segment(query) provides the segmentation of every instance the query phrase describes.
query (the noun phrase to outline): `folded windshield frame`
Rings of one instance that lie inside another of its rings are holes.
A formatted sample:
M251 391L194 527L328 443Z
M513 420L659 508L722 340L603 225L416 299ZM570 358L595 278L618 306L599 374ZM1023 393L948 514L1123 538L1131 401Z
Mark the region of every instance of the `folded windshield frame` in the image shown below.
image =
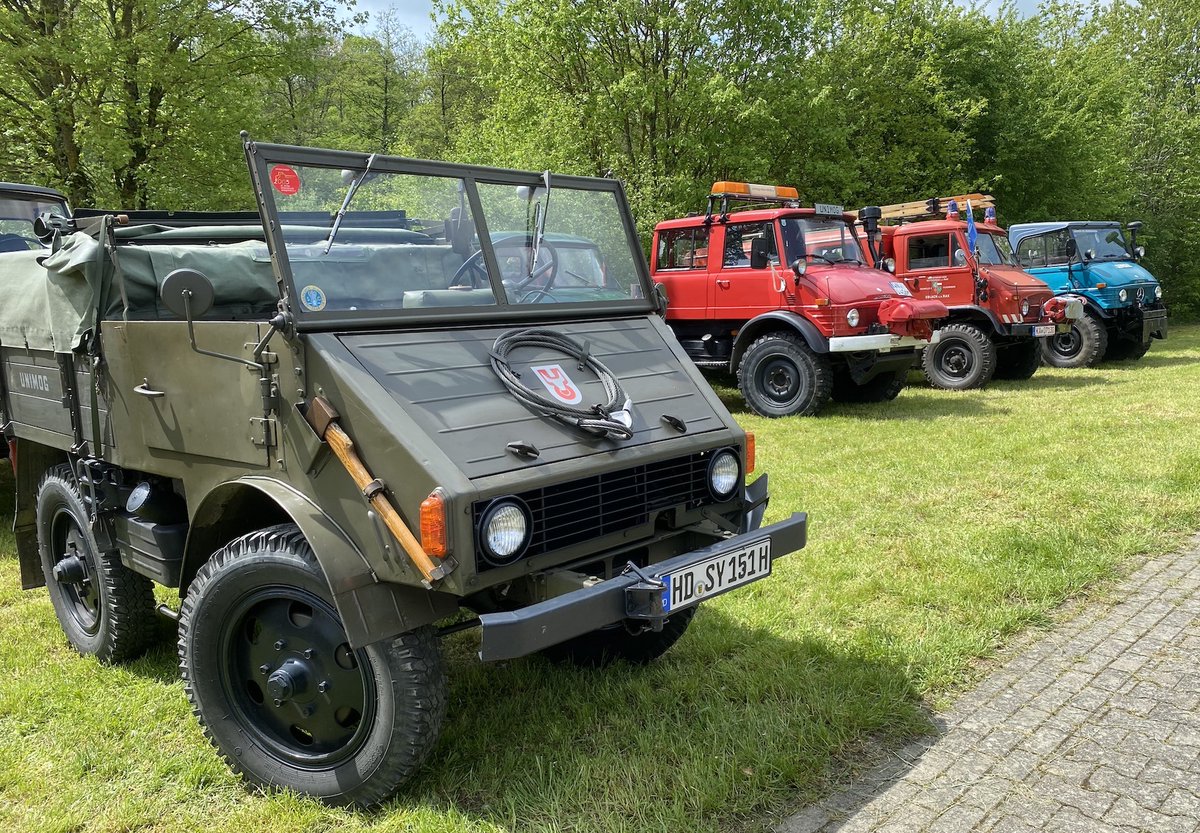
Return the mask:
M292 313L297 330L366 329L395 326L401 324L480 320L531 320L645 314L654 311L649 274L621 183L616 180L553 174L553 190L608 193L615 201L632 268L630 297L581 302L513 303L509 298L495 250L494 236L501 238L512 229L489 230L478 186L499 185L536 190L543 186L543 173L529 172L378 155L370 163L371 175L397 174L458 179L464 184L466 204L477 233L478 256L484 263L493 300L475 305L374 309L315 309L298 296L307 289L298 285L285 238L287 212L282 210L271 182L271 170L278 165L348 171L361 176L371 158L369 154L252 142L245 138L245 150L273 267L287 308ZM352 229L342 228L337 237L339 245ZM563 211L563 202L558 201L556 210Z

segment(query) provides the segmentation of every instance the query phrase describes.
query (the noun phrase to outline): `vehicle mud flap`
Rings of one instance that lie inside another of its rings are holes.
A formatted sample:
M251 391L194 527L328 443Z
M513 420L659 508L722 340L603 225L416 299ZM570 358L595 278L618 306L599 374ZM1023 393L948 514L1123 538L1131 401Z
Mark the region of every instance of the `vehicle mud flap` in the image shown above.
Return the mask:
M744 533L754 531L760 528L769 502L768 475L764 474L745 488L745 506L740 533Z

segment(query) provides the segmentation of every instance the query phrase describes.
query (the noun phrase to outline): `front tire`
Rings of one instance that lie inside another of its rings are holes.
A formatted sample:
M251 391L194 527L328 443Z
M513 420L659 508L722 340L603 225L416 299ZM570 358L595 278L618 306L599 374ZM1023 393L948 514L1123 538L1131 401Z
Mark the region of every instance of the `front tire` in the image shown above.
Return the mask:
M1029 338L1001 348L998 352L996 369L993 378L1012 380L1027 380L1034 375L1041 363L1041 346L1037 339Z
M991 338L978 327L970 324L954 323L942 327L939 341L922 350L922 367L927 380L934 387L949 390L966 390L983 387L992 377L995 372L997 362L996 347Z
M446 707L446 682L436 637L430 626L353 650L329 594L327 582L309 546L295 526L282 525L243 536L215 554L198 572L187 593L180 615L180 666L186 692L204 732L230 767L254 785L291 789L336 805L374 806L386 799L422 765L438 738Z
M795 415L815 415L831 396L832 374L828 357L814 352L798 337L788 333L771 333L757 339L747 350L738 365L738 381L743 397L752 411L761 416L774 418Z
M39 550L44 577L56 615L69 642L80 654L95 656L105 664L139 656L155 639L158 625L151 581L122 565L117 551L101 552L92 533L89 516L70 465L63 464L50 469L39 484L36 510Z
M844 370L834 375L832 390L832 400L841 403L880 403L894 400L905 386L908 371L893 371L881 373L864 383L859 384L854 381L849 372Z
M601 668L620 660L634 664L645 665L660 657L678 641L686 631L696 611L695 606L676 613L666 620L661 631L648 631L638 634L631 633L622 625L596 630L545 649L541 652L550 659L583 667Z
M1090 315L1086 314L1072 323L1069 333L1059 334L1041 339L1042 356L1047 364L1060 368L1072 368L1093 367L1102 361L1108 348L1109 338L1107 328L1099 321Z
M1151 341L1121 340L1110 341L1105 357L1106 360L1119 361L1138 360L1145 356L1151 345Z

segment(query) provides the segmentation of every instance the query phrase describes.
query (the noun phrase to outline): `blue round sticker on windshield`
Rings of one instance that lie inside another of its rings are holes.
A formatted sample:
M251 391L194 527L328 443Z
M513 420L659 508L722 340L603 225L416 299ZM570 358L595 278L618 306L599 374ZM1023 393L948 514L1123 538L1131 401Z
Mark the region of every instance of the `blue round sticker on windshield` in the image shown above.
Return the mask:
M301 301L306 308L311 311L319 311L324 309L326 305L326 297L323 291L318 286L312 285L308 285L301 290Z

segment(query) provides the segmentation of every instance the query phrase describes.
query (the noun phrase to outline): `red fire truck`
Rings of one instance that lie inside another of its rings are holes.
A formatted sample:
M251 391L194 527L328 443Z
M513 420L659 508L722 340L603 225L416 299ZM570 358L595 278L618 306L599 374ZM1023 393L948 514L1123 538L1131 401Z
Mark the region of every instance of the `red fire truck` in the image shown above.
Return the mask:
M1071 331L1071 321L1083 314L1082 302L1070 296L1056 296L1044 282L1019 269L1004 231L996 223L995 205L990 195L974 194L883 206L879 209L886 225L881 227L878 265L894 275L916 298L942 301L949 310L949 321L941 328L939 341L922 355L922 368L931 386L958 391L981 387L994 378L1025 379L1033 375L1040 363L1038 338ZM985 209L985 222L976 226L969 212L973 207ZM960 206L969 213L960 219Z
M917 300L903 283L870 265L856 238L856 217L834 204L800 208L796 189L736 182L717 182L712 188L706 212L657 224L650 261L653 279L664 287L668 297L666 319L690 357L702 368L726 370L737 375L739 387L751 411L768 417L815 414L831 398L851 402L879 402L893 399L900 391L920 349L926 347L947 310L939 300ZM876 228L867 210L863 222Z

